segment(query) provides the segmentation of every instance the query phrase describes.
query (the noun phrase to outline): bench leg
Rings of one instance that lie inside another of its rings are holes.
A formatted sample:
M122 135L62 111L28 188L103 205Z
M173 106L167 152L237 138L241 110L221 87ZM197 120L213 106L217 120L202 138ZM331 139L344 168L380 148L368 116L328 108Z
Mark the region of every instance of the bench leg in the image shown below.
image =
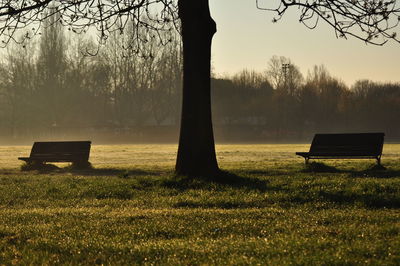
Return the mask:
M381 166L381 157L380 156L376 158L377 162L378 165Z
M305 164L307 165L309 162L309 158L307 157L305 157Z
M90 162L88 161L84 161L85 160L81 161L73 161L72 164L73 168L82 169L87 169L92 167Z
M27 164L31 166L40 167L38 166L42 166L46 163L44 161L32 160L28 161L27 160Z

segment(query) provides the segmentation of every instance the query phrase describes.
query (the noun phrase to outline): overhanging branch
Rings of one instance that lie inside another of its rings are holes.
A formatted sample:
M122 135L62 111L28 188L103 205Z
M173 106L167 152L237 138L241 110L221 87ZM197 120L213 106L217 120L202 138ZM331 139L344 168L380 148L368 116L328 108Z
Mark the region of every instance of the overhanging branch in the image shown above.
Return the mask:
M275 1L279 3L274 7L269 6L272 1L266 0L256 0L256 5L258 9L275 12L276 16L273 21L279 21L288 9L292 7L297 7L300 12L299 21L309 28L314 29L317 25L320 18L333 28L337 37L348 38L346 37L351 36L371 44L378 45L384 45L389 39L400 43L399 35L400 11L398 0L363 0L359 1L355 0L287 0Z

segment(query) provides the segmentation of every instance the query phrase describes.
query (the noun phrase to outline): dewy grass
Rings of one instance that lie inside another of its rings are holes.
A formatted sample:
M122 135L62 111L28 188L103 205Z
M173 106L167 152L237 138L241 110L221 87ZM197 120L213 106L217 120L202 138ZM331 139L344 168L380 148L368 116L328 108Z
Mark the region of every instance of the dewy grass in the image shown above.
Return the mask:
M63 164L47 171L21 171L15 158L24 152L23 147L0 147L0 160L3 164L0 173L0 264L175 264L281 264L358 265L371 264L398 265L400 261L400 145L386 145L382 161L386 169L375 169L373 160L349 160L317 161L324 164L307 171L302 158L295 158L294 153L308 148L304 145L217 145L220 167L226 170L225 177L234 181L215 182L174 176L173 169L176 147L172 145L116 145L112 146L94 146L91 155L92 169L75 169ZM14 158L10 158L10 151L17 150ZM326 167L332 167L335 171L323 171Z

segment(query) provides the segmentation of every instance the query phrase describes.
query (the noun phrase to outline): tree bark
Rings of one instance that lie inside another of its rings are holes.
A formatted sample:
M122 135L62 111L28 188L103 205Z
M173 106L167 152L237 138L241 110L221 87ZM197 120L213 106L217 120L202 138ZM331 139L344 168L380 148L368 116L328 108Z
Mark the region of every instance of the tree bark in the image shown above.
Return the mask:
M218 172L218 166L216 158L213 131L211 113L211 104L210 81L211 48L212 38L216 31L216 25L210 14L208 0L179 0L178 3L182 29L183 51L183 86L181 123L179 143L176 165L176 173L181 175L196 176L209 176Z

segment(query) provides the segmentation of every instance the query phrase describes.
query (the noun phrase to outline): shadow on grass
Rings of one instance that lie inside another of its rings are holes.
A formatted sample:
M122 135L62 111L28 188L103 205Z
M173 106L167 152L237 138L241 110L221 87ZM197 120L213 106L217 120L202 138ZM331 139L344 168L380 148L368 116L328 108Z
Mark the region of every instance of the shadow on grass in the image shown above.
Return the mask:
M332 166L329 166L323 163L317 162L313 162L306 164L304 170L303 168L302 172L320 172L325 173L323 172L330 173L335 173L342 172L342 171Z
M127 179L137 176L159 176L160 172L142 170L140 169L132 169L126 170L128 169L112 168L91 168L93 169L79 170L70 170L71 173L76 174L87 176L116 176L120 178Z
M340 205L359 205L368 208L377 208L400 209L400 195L398 187L394 186L388 185L379 181L368 181L368 178L372 179L379 178L400 178L400 170L387 168L381 165L373 164L364 169L358 170L354 170L338 169L334 167L326 165L322 163L313 162L306 166L306 168L301 172L328 173L345 173L351 178L366 178L365 183L362 183L363 189L359 189L356 184L354 187L351 186L345 189L328 189L319 191L317 195L310 194L307 196L304 190L301 194L297 193L297 197L293 198L293 202L301 203L312 202L318 200L322 202L329 202ZM293 195L295 195L296 191L292 191Z
M117 176L120 178L125 178L127 179L136 176L156 175L160 175L160 172L147 171L139 169L131 169L129 170L117 168L94 168L89 161L85 163L78 163L80 164L73 163L65 167L59 167L53 164L39 163L26 163L21 166L21 171L37 171L40 173L48 174L51 173L69 173L86 176Z
M400 170L391 169L384 166L375 164L368 166L368 168L360 170L351 170L341 169L318 162L313 162L306 165L305 168L300 172L311 173L346 173L353 177L364 177L369 178L367 177L380 178L389 178L400 177Z
M62 170L63 169L53 164L37 163L23 163L25 164L21 165L21 171L37 171L41 173L43 173L58 172Z
M194 177L174 175L169 179L163 181L161 185L166 187L180 190L195 189L213 189L218 188L231 187L243 189L256 190L263 192L268 191L268 182L255 178L246 177L237 175L233 173L226 171L220 170L220 171L210 176L206 176Z
M65 171L84 170L88 170L93 169L93 168L90 162L76 162L72 163L68 166L63 168L61 168L53 164L49 164L40 162L27 162L20 166L22 172L23 171L37 171L46 173L55 172Z
M255 170L247 169L249 170L244 170L240 169L235 171L246 175L267 176L280 176L284 175L285 176L287 175L287 171L282 171L275 169L261 170L259 169Z
M371 191L368 193L364 192L355 192L331 191L322 191L318 194L321 200L335 203L341 205L359 205L363 206L367 208L378 209L382 208L385 209L400 209L400 198L397 194L397 191L388 192L388 193L383 192Z
M350 175L353 177L378 178L399 178L400 176L400 170L387 168L383 166L375 165L373 165L368 168L364 170L358 171L349 171Z
M187 200L183 201L181 201L174 204L173 207L176 208L201 208L222 209L239 209L252 208L263 207L261 203L261 205L255 202L242 202L244 201L237 202L233 202L220 200L216 201L208 202L198 202Z

